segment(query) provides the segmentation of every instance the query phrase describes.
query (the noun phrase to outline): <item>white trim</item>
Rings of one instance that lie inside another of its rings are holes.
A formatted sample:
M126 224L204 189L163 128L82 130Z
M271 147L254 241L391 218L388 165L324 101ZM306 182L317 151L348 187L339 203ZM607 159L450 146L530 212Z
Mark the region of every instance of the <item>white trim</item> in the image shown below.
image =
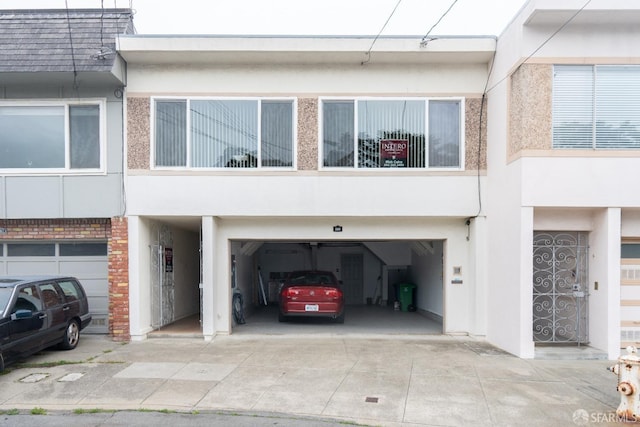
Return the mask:
M297 125L298 115L297 111L298 107L298 98L289 96L282 97L230 96L151 96L150 101L150 170L167 171L232 171L238 173L253 173L263 171L293 171L297 169L297 152L298 138ZM191 135L189 131L191 126L190 103L194 100L237 101L256 101L258 106L257 125L258 129L257 136L258 150L257 163L257 167L253 168L204 167L195 167L191 166ZM262 101L291 101L292 105L292 167L265 167L261 166L261 125ZM186 166L156 166L155 157L155 106L157 101L162 101L164 100L185 101L187 110L186 119Z
M408 96L404 97L392 96L388 97L378 96L319 96L318 101L318 170L323 171L357 171L358 173L375 171L375 173L403 173L420 171L425 172L458 172L465 171L466 133L465 123L466 118L465 113L466 98L462 96L440 97ZM362 168L358 167L358 131L357 126L359 101L406 101L404 100L421 101L425 102L425 167L421 168ZM429 115L429 101L439 101L437 100L454 101L460 101L460 116L459 167L428 167L429 157L428 159L429 136L428 132L429 126L428 113ZM323 166L324 153L323 120L323 101L354 101L354 165L351 167L329 167Z
M40 107L59 106L64 108L65 166L64 168L0 168L0 173L13 176L20 175L26 176L63 175L75 176L84 175L107 175L107 169L106 159L107 145L106 123L107 107L107 102L106 98L85 98L81 99L63 98L65 99L47 100L28 100L14 99L0 100L0 107ZM96 169L70 169L70 134L69 107L75 105L98 105L99 109L99 147L100 167Z

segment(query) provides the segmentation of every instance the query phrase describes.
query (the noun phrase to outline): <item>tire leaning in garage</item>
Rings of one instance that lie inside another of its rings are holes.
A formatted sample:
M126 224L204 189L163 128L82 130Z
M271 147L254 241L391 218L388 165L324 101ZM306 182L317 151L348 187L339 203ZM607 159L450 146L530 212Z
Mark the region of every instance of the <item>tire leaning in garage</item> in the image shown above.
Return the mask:
M80 337L80 329L77 320L71 320L67 326L64 336L63 340L60 344L60 348L64 350L70 350L75 348L78 344Z

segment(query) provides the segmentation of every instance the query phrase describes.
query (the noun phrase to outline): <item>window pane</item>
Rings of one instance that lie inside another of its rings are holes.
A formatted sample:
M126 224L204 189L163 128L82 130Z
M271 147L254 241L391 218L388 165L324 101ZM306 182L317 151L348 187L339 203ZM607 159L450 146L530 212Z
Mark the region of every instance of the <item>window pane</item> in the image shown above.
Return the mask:
M555 66L553 80L553 106L552 110L553 132L553 148L585 149L593 147L593 66Z
M191 101L191 163L193 167L214 167L253 168L257 167L257 148L258 105L257 101L235 100L218 101L214 100Z
M156 101L155 124L155 166L187 166L186 161L187 142L186 119L186 101Z
M602 148L621 149L640 148L640 66L598 66L596 72L596 148Z
M67 302L71 302L80 299L80 293L75 283L70 281L59 281L58 284L62 290L66 298Z
M640 258L640 244L622 244L621 247L621 258L625 259L634 258Z
M100 137L99 133L100 117L100 110L98 105L86 105L81 106L69 106L70 124L70 165L72 169L100 168Z
M424 167L425 128L425 101L359 101L358 106L358 168L375 168L382 167L380 141L392 140L407 141L406 159L400 159L396 164L401 167L420 168Z
M55 244L24 243L17 243L15 244L7 244L7 256L11 257L28 256L55 256Z
M0 162L0 168L65 168L65 134L64 125L65 109L61 106L53 107L0 107Z
M429 101L429 167L460 167L460 141L461 137L460 122L460 101Z
M60 256L100 256L107 255L107 243L60 243L59 246Z
M261 154L262 158L261 162L263 167L291 167L293 163L293 103L290 101L262 101L261 106Z
M330 167L354 167L354 105L353 101L326 101L322 103L323 113L323 166Z

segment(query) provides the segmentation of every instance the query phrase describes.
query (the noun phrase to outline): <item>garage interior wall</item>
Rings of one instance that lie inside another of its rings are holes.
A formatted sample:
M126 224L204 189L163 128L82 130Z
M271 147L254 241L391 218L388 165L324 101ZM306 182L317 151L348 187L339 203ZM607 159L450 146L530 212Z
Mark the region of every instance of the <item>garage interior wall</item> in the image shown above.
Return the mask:
M443 306L443 280L444 276L443 265L443 241L432 241L428 244L432 248L433 252L427 250L420 253L412 250L411 271L412 282L417 284L419 291L416 296L416 307L428 317L442 322L444 317Z

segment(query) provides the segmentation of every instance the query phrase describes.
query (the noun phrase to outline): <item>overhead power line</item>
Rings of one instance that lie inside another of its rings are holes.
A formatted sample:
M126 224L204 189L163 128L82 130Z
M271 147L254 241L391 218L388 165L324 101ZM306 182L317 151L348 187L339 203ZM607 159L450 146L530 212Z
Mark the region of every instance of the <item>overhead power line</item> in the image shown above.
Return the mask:
M366 61L361 62L361 65L363 65L369 62L370 62L371 52L372 49L377 40L394 14L396 10L402 1L403 0L398 0L398 1L387 19L382 27L374 39L370 47L366 53L367 57Z
M444 13L429 30L426 35L422 38L420 45L425 46L431 39L428 38L432 31L442 20L451 10L458 0L454 0L447 10Z

